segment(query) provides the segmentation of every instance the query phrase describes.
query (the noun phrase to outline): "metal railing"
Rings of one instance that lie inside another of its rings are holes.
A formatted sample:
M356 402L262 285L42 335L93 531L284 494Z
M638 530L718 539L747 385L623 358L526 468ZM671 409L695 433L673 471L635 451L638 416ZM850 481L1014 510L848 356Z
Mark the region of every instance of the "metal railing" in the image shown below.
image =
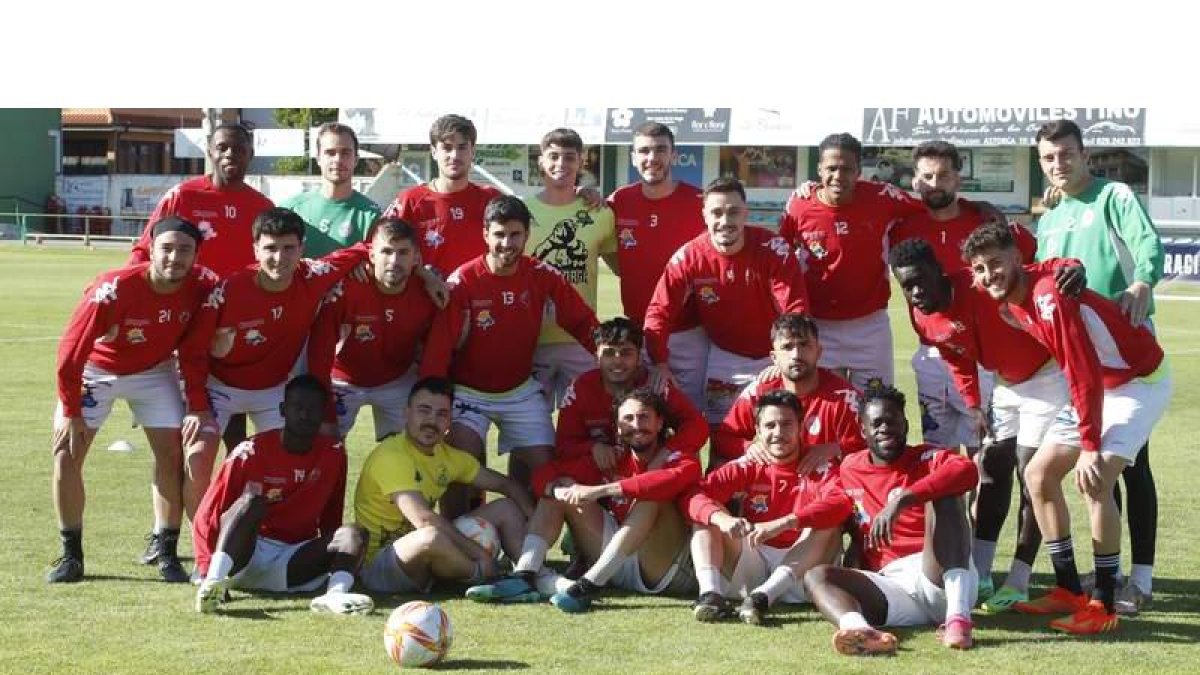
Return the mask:
M0 239L8 238L9 227L24 246L30 238L39 243L45 240L81 240L86 246L95 241L130 242L139 239L150 214L133 214L111 215L76 213L36 213L14 211L0 213ZM118 235L114 233L114 227L124 231Z

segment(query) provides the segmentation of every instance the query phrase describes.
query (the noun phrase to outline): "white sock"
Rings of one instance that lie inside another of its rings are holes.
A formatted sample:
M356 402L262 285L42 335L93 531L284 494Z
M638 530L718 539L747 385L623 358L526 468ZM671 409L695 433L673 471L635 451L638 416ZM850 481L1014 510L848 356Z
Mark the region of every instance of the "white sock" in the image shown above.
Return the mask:
M1152 590L1152 579L1153 565L1143 565L1135 564L1132 565L1130 577L1133 583L1145 594L1150 594Z
M714 592L724 596L724 582L723 577L719 568L713 565L706 565L701 567L697 567L695 571L699 587L699 591L700 595L711 592Z
M597 586L605 586L608 582L619 570L622 564L628 559L629 555L620 553L618 546L610 545L603 550L595 564L582 576Z
M1014 558L1004 585L1017 590L1027 592L1029 587L1032 569L1031 565L1023 561Z
M233 560L229 555L222 551L218 551L212 555L206 577L206 580L222 580L227 578L233 566Z
M992 571L997 542L984 540L979 538L975 538L972 547L972 558L980 579L988 578Z
M784 595L795 587L796 579L794 572L790 567L784 565L774 569L766 581L751 591L751 593L760 592L766 595L768 599L768 605L774 605L778 598Z
M856 612L847 612L839 619L838 623L839 629L844 630L852 629L871 628L870 625L860 613Z
M978 575L974 569L955 568L943 571L943 584L947 600L946 618L957 615L970 619L972 609L977 599L978 587Z
M521 553L514 569L515 572L537 572L543 565L548 549L548 544L544 538L536 534L530 533L524 537Z
M345 570L339 570L331 573L328 583L327 590L328 593L346 593L350 591L354 583L354 575Z

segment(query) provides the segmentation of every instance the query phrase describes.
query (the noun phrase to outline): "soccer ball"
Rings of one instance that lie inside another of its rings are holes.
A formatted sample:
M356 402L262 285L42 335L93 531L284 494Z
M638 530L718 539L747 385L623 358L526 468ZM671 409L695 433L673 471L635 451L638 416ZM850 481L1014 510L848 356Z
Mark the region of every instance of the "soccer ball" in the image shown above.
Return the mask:
M486 551L493 558L499 555L500 549L500 542L498 530L494 525L485 519L478 516L464 515L454 520L455 527L465 536L473 541Z
M396 608L386 622L384 633L384 646L389 657L400 667L427 667L439 663L449 651L453 638L453 630L447 614L437 605L423 601L410 601Z

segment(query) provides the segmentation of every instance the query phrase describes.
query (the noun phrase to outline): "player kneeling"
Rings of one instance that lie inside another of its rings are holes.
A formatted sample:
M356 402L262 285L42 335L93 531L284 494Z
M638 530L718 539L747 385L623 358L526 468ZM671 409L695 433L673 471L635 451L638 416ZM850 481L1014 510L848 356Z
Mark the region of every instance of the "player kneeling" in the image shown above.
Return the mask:
M840 546L839 527L851 513L851 502L841 487L837 467L826 462L804 477L797 473L804 450L800 444L801 404L794 393L775 389L759 397L754 407L757 437L770 459L765 465L743 458L724 465L709 475L679 502L695 525L691 546L700 596L693 610L698 621L714 621L732 615L726 597L727 589L745 598L737 614L744 623L761 624L769 607L777 600L792 603L808 602L799 579L813 566L834 561ZM731 514L724 504L741 495L741 518Z
M496 551L488 551L461 533L450 520L432 509L449 486L456 483L506 495L509 499L493 500L467 514L486 520L497 528L502 550L515 559L525 535L525 522L533 508L523 488L516 482L481 465L473 456L444 442L451 420L454 395L453 383L442 377L427 377L415 382L408 397L404 432L386 437L365 460L355 494L356 521L368 544L361 579L369 591L383 593L429 593L435 580L464 581L477 584L496 575Z
M211 614L224 599L228 588L282 592L310 592L320 587L329 576L328 592L313 601L313 609L349 614L370 612L374 603L369 596L349 593L358 559L354 551L361 548L356 529L340 527L345 489L347 460L343 446L331 437L317 435L330 394L316 378L304 374L291 380L285 387L281 406L284 428L259 433L236 446L209 487L197 511L193 531L197 570L204 576L196 595L196 611Z
M602 472L591 454L551 462L539 468L533 478L535 493L540 495L513 575L497 582L468 589L467 598L485 602L536 602L544 595L537 588L562 588L549 599L557 608L570 613L587 611L598 588L609 585L646 594L686 595L696 592L689 551L690 531L674 500L699 480L702 471L695 456L666 448L667 410L663 397L642 386L620 397L616 410L618 440L615 467ZM573 584L554 577L542 568L549 544L558 539L565 521L584 559L597 561Z
M805 574L804 584L810 598L824 616L839 627L832 644L842 654L890 654L896 651L896 637L872 626L902 626L944 622L940 639L949 647L964 649L972 646L970 611L976 600L978 577L970 563L971 535L962 496L978 482L978 470L972 461L954 452L926 445L908 446L904 394L891 387L871 387L863 395L859 412L869 449L844 458L840 470L843 487L854 503L854 543L861 555L860 570L821 565Z

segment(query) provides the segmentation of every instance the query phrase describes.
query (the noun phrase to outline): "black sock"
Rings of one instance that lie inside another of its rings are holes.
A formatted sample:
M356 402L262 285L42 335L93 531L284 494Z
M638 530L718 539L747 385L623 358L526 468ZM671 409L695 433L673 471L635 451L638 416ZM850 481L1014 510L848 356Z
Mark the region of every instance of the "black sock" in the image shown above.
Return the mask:
M161 555L167 556L172 558L177 557L177 547L180 534L180 529L172 529L164 528L158 531L160 551Z
M83 560L82 539L82 527L71 529L64 529L60 531L62 542L64 558L65 557Z
M515 571L513 575L524 581L531 586L535 585L537 573L534 571Z
M1119 567L1120 555L1119 551L1111 554L1094 553L1095 565L1095 587L1091 597L1102 602L1107 612L1111 614L1114 610L1115 590L1115 578Z
M1073 544L1070 536L1054 541L1049 541L1045 544L1049 550L1057 585L1077 595L1082 593L1078 572L1074 557Z

